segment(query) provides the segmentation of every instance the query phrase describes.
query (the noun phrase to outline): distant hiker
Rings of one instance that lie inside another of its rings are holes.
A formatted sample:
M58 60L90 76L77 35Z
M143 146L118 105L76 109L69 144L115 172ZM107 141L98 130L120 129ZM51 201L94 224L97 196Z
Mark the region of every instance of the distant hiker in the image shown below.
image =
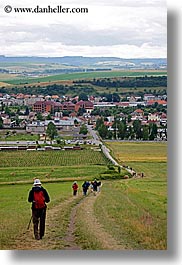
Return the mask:
M131 173L131 175L134 177L136 177L136 173L132 168Z
M102 185L101 181L100 181L98 182L97 183L97 191L100 192L101 185Z
M97 191L98 184L96 178L93 183L92 182L94 195L96 195Z
M90 184L88 181L87 181L85 181L82 185L83 193L86 197L88 189L89 188Z
M47 209L46 203L50 202L50 198L46 190L41 185L41 183L39 179L35 179L34 182L33 186L29 193L28 200L30 202L32 202L32 217L33 221L34 233L35 239L39 240L40 238L41 240L44 235L45 231L46 207Z
M90 189L92 193L93 191L93 181L91 181L90 185Z
M76 196L77 194L78 189L78 185L76 181L75 180L72 186L73 191L73 195Z

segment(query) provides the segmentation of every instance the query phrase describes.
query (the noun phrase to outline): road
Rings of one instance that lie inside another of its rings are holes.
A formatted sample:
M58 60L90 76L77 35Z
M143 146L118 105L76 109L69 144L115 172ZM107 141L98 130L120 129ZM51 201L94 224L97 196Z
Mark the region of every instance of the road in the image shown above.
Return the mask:
M87 125L87 128L89 133L92 137L94 139L90 140L95 144L97 145L102 144L102 143L98 135L97 136L97 132L94 130L93 129L91 125Z
M101 145L101 148L106 157L111 161L114 165L119 166L118 162L110 155L110 151L103 143L100 139L100 138L95 130L94 131L91 125L87 125L88 132L89 132L93 139L91 140L94 144L99 145Z

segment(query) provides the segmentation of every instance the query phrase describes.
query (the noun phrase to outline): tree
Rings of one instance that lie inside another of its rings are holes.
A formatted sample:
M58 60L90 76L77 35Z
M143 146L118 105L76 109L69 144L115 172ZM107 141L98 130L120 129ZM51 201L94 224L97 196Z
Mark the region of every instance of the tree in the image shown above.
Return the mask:
M78 116L83 116L84 113L86 113L86 110L83 108L79 108L78 112L77 113Z
M4 128L3 127L3 120L0 116L0 129Z
M30 112L28 106L26 106L25 113L26 116L28 116Z
M6 111L4 112L8 115L11 115L11 112L8 106L6 106L4 111Z
M127 138L131 140L133 140L135 137L134 131L132 126L129 126L127 133Z
M114 137L115 139L119 138L120 139L124 139L126 130L126 127L123 121L121 121L116 118L115 119L115 120L112 126L112 127L114 130Z
M37 120L41 121L45 120L44 119L42 115L42 113L37 113L36 117L37 115Z
M106 127L103 123L98 129L99 134L104 140L106 138L108 134L108 130L107 125Z
M120 121L118 125L118 135L119 139L123 139L122 140L125 138L126 130L126 124L125 126L124 122Z
M57 131L56 127L53 122L49 122L48 126L47 127L46 133L49 137L52 141L56 135L57 137Z
M128 123L130 123L132 119L131 120L132 117L130 113L128 116Z
M85 136L88 132L88 130L85 124L83 124L80 128L79 134L84 134Z
M143 129L143 140L148 140L149 138L149 130L148 126L144 126Z
M112 101L115 102L120 102L120 98L118 94L117 93L113 93L112 97Z
M104 121L103 117L99 118L98 118L96 122L96 130L98 130L98 128L102 125L104 125Z
M83 93L80 93L79 98L79 100L88 101L88 97L87 94Z
M76 127L79 123L77 119L74 120L74 124Z
M133 127L136 137L136 139L141 139L142 137L142 133L141 126L142 128L141 123L141 121L139 120L135 120L133 123Z
M1 110L3 113L4 109L4 105L2 101L1 103Z
M46 120L52 120L51 114L48 114L46 118Z
M154 122L151 126L151 132L149 136L149 138L150 140L154 140L157 136L157 126Z

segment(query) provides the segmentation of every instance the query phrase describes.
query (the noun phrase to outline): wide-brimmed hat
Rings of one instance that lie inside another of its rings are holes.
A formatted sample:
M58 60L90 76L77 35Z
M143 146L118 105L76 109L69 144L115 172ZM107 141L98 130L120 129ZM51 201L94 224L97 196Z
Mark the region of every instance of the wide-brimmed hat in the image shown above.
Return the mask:
M34 183L33 186L41 185L41 181L38 179L34 179Z

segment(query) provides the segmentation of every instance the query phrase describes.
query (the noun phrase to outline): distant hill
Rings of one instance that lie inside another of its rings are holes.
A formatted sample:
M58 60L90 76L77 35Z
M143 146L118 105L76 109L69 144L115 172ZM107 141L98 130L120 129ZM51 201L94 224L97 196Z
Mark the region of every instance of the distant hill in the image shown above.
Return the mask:
M117 69L117 68L122 69L166 69L167 67L167 59L165 58L156 58L134 59L127 59L115 57L89 57L75 56L53 57L36 57L34 56L30 57L26 56L18 57L9 57L2 55L0 55L0 62L1 64L6 63L32 63L59 64L68 66L79 67L89 67L104 68L102 67Z

